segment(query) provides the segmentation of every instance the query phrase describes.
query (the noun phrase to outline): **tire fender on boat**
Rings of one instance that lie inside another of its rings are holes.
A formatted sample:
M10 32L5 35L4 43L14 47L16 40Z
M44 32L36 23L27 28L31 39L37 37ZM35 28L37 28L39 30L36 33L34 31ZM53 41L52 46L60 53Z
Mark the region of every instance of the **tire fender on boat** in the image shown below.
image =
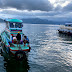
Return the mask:
M30 52L31 48L30 46L28 52Z
M17 60L24 60L22 59L26 60L26 55L24 51L20 50L18 50L15 54L16 61ZM21 53L22 56L20 56ZM18 57L18 55L19 55L19 56Z

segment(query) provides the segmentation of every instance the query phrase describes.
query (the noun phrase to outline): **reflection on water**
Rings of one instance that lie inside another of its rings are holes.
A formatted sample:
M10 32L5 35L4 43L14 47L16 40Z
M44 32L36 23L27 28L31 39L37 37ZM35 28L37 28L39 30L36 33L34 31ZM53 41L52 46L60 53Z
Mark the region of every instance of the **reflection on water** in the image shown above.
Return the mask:
M4 53L2 55L4 58L3 62L4 60L4 66L5 72L28 72L29 69L28 60L18 61L14 58L10 57L8 54Z
M3 60L5 61L4 65L6 70L6 72L28 72L29 68L28 61L22 61L10 60Z
M6 72L9 72L7 71L12 72L10 71L15 72L22 72L20 71L26 72L24 71L28 72L26 71L31 72L72 72L72 38L71 36L61 35L63 34L58 34L57 28L58 30L59 26L60 25L56 25L42 24L24 24L23 31L29 38L30 40L31 50L28 57L28 61L24 62L23 60L23 62L19 62L14 60L7 61L3 61L3 57L1 55L0 60L1 65L0 71L3 72L1 71L6 70ZM15 71L13 70L15 69Z
M72 36L65 34L58 33L58 35L60 38L62 40L70 44L71 43L72 45Z

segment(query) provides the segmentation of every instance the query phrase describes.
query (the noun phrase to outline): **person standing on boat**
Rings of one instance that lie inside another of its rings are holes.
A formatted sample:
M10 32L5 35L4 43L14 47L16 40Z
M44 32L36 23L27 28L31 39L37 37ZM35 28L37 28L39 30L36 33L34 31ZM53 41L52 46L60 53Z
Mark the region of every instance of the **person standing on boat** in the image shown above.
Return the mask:
M20 32L19 31L16 37L17 39L17 48L19 43L20 43L21 37ZM20 45L19 46L20 48Z

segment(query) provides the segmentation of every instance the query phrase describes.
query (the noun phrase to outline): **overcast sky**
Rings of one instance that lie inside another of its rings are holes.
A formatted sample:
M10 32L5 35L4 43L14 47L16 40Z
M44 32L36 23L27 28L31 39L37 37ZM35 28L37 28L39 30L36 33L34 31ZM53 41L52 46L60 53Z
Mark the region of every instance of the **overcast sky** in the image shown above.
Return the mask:
M29 18L30 17L31 18L36 17L49 19L64 18L72 18L71 15L72 17L72 0L0 0L0 16L6 17L10 16L8 17L14 17L16 15L17 16L21 16L25 18Z

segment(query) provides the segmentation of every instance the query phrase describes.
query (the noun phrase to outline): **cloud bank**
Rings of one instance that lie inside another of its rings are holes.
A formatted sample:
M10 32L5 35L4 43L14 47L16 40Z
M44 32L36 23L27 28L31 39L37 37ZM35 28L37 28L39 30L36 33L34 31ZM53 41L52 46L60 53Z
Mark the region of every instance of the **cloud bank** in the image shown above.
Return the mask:
M15 17L17 14L17 18L19 16L26 18L33 18L37 17L41 18L50 19L55 20L53 19L57 20L61 18L72 18L70 17L72 14L72 0L0 0L0 14L3 14L4 17L10 17L8 16L12 17L10 16L14 17L13 16Z
M1 10L3 7L4 9L9 8L15 8L19 10L36 10L47 11L51 11L53 8L52 4L47 0L0 0L0 6Z

